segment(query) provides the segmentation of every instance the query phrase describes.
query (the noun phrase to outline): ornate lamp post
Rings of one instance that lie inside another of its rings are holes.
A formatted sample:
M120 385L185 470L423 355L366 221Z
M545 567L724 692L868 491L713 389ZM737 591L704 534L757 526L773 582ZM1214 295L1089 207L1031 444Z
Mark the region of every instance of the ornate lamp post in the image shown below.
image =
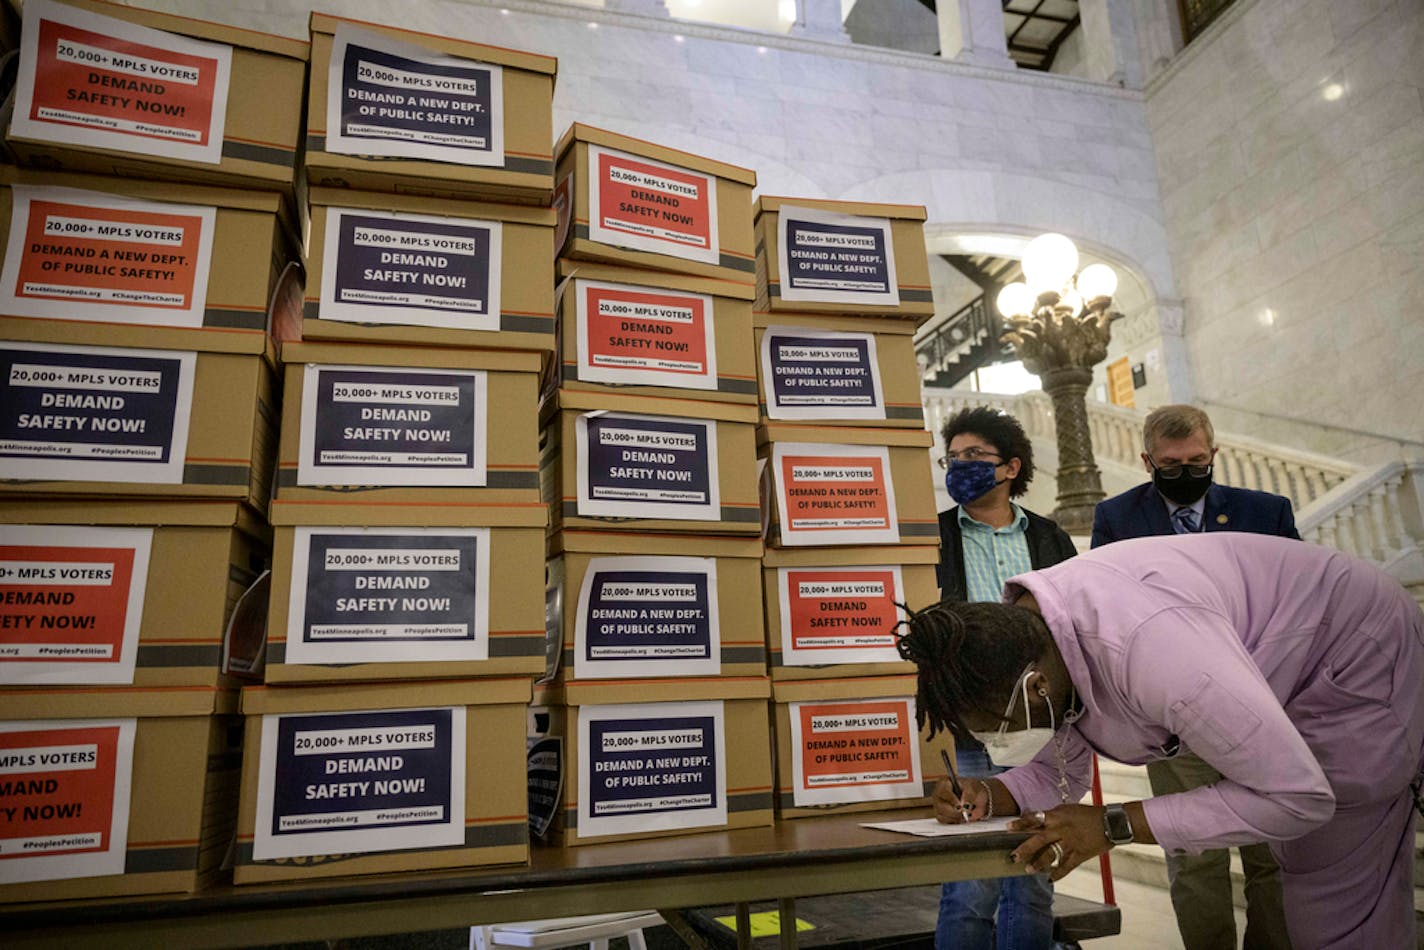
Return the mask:
M1118 276L1105 264L1091 264L1075 275L1078 264L1078 250L1066 236L1047 233L1028 243L1022 262L1026 283L1011 283L1001 290L996 302L1009 327L1000 339L1012 345L1028 370L1041 378L1043 389L1052 398L1059 458L1057 507L1053 518L1070 534L1090 533L1095 505L1105 497L1093 452L1085 400L1094 365L1106 358L1111 323L1123 316L1111 309Z

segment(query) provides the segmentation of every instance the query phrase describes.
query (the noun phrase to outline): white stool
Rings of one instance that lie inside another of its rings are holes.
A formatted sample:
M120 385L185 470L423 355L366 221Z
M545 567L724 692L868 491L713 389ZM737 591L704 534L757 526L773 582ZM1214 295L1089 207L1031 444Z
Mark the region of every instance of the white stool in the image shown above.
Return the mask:
M591 950L608 950L609 939L616 937L627 937L630 950L646 950L643 928L663 923L658 913L650 911L594 915L506 923L471 927L469 950L496 950L501 947L513 947L543 950L587 943Z

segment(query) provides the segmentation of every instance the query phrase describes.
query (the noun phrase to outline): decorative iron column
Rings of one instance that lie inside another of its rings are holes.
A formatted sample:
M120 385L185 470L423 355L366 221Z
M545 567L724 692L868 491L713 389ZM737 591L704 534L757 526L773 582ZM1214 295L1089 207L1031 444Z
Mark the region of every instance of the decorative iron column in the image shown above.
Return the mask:
M1053 404L1059 461L1057 506L1052 517L1069 534L1089 534L1096 504L1105 497L1094 455L1086 407L1086 392L1092 380L1092 367L1106 358L1112 323L1123 315L1111 310L1112 297L1099 295L1075 313L1076 294L1065 301L1056 291L1039 294L1030 313L1008 316L1008 331L1000 338L1011 345L1029 371L1039 376Z

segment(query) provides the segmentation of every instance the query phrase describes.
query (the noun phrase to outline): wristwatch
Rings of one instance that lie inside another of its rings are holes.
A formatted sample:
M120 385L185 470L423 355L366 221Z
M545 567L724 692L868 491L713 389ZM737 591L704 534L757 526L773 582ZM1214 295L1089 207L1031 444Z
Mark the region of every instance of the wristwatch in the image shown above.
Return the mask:
M1106 837L1113 846L1123 845L1133 843L1134 835L1130 820L1122 804L1111 804L1106 806L1104 813L1104 829Z

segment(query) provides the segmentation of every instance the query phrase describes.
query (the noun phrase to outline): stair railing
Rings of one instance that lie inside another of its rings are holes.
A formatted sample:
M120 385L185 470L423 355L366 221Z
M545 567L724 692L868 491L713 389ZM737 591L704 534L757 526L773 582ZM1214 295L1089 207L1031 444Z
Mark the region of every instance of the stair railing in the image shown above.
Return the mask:
M1217 433L1216 479L1221 484L1273 492L1289 498L1298 513L1302 513L1317 500L1361 471L1356 465L1333 458L1234 435ZM1054 439L1055 433L1051 401L1041 390L1012 396L980 393L966 390L925 388L922 394L928 420L936 431L953 412L972 406L994 406L1015 416L1031 438ZM1088 406L1089 427L1097 460L1140 469L1144 412L1092 402Z

